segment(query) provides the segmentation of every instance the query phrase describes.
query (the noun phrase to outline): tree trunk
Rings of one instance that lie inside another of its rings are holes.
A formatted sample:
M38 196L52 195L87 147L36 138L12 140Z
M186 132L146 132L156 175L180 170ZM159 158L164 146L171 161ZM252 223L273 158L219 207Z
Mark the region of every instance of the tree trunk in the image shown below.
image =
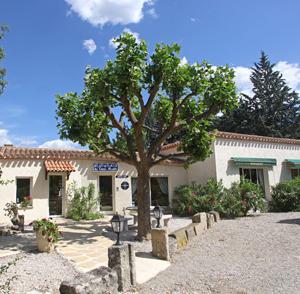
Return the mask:
M149 240L151 236L150 209L150 179L149 168L146 166L142 166L138 168L137 189L138 214L138 239L142 241L145 239Z

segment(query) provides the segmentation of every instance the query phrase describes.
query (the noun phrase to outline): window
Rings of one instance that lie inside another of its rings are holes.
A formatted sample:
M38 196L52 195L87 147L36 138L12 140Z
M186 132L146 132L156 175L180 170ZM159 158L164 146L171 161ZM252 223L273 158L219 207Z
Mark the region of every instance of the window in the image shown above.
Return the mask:
M155 205L157 203L161 206L168 206L169 204L169 199L168 194L169 196L168 189L168 178L166 177L152 177L151 180L151 205Z
M264 182L263 169L247 168L240 168L240 177L251 181L252 182L261 186L264 191Z
M16 183L17 187L16 192L16 201L17 203L21 203L24 199L24 197L30 196L30 179L28 178L18 178L17 180L16 178Z
M300 169L291 169L291 173L292 179L293 179L300 176Z
M157 201L157 203L162 206L168 206L169 204L168 180L168 178L166 177L153 177L150 179L151 189L151 205L155 205ZM137 205L137 178L131 176L132 201L132 205Z

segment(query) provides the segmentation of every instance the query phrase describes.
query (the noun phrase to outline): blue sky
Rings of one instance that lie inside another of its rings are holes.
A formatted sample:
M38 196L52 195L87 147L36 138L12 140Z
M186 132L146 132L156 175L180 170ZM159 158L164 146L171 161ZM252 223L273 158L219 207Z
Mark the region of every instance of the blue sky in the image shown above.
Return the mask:
M204 59L215 65L223 65L228 64L236 69L236 80L239 90L250 93L251 85L249 81L250 67L257 61L261 50L265 51L283 74L290 86L298 91L300 90L300 53L299 28L300 0L253 0L249 1L235 0L110 0L0 0L0 24L7 24L10 29L1 45L5 50L7 58L0 64L6 68L8 85L0 99L0 145L11 142L16 145L31 146L72 147L71 142L60 142L56 126L55 113L55 95L73 91L82 91L84 71L87 65L102 67L107 60L114 57L114 50L109 41L124 30L133 32L139 38L145 38L151 50L157 42L178 42L182 47L182 59L191 62L200 61Z

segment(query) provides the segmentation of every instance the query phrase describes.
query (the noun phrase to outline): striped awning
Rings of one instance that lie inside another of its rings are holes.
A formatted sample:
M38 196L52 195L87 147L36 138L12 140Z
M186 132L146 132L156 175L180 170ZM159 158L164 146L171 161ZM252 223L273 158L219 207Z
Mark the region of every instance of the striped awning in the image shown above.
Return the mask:
M275 166L277 163L276 159L270 158L257 158L239 157L232 157L231 160L238 166Z
M289 167L293 169L293 168L298 169L300 169L300 159L286 159L286 161Z

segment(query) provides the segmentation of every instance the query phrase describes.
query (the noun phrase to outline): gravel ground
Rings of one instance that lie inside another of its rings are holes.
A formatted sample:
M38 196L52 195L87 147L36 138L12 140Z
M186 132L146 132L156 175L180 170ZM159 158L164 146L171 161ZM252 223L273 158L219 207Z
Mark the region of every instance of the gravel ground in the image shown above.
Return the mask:
M242 218L234 220L224 220L203 235L192 240L187 248L178 253L174 257L174 263L166 270L153 279L141 286L137 291L141 293L237 293L300 293L300 213L280 213L276 214L264 214L260 216Z
M47 253L41 253L34 252L30 253L22 253L14 256L4 257L0 259L0 267L9 263L17 259L15 265L11 265L6 273L0 275L0 285L2 285L11 280L10 289L0 289L0 293L20 294L24 294L34 290L49 293L59 293L58 289L61 282L64 280L74 277L77 273L69 263L55 252Z

